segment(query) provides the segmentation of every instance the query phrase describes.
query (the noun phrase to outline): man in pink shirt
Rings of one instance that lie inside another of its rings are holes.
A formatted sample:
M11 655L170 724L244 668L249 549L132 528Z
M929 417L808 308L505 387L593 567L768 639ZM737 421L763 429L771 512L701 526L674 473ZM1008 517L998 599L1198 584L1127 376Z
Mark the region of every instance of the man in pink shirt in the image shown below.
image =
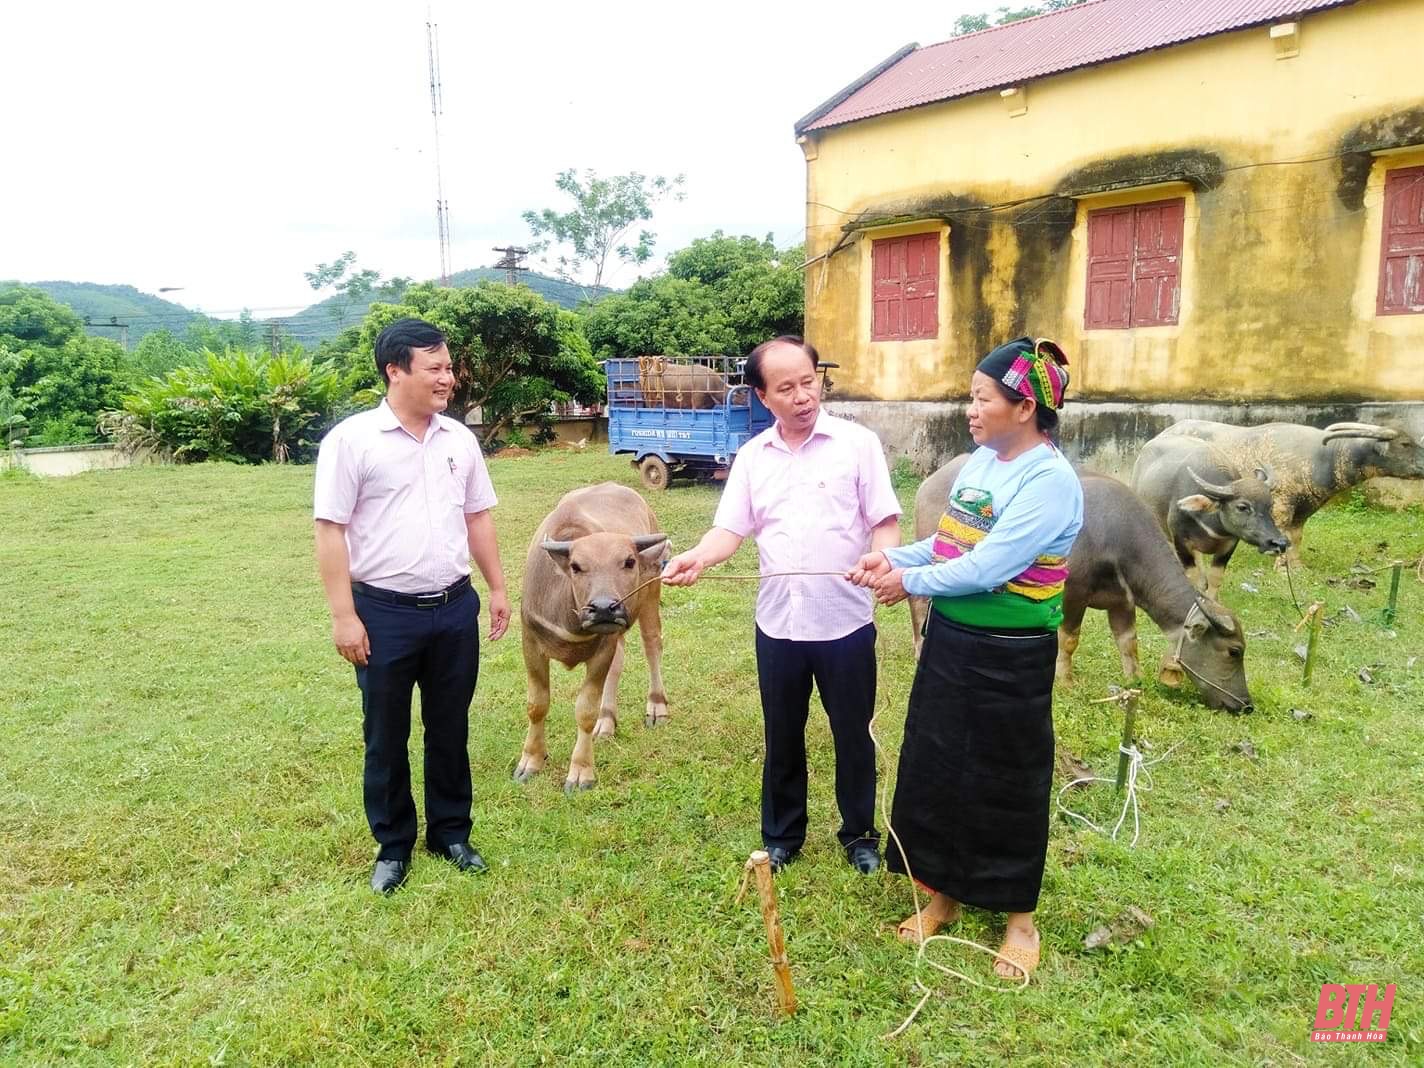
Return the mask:
M315 479L316 557L333 621L333 641L341 655L353 664L363 704L365 752L363 791L367 821L379 847L371 882L373 890L389 895L405 881L417 835L417 817L411 793L408 745L413 686L419 685L424 733L426 848L467 872L484 872L487 864L469 842L472 791L467 747L468 711L477 680L479 599L470 582L470 559L476 562L489 588L490 640L503 636L510 613L491 511L496 499L478 443L466 425L441 415L456 384L444 335L430 323L403 318L382 331L375 344L376 365L387 385L387 397L377 408L351 416L332 429L321 443Z
M756 653L766 741L762 794L762 837L777 872L797 856L805 840L807 821L805 730L813 681L828 714L836 753L836 797L842 820L838 836L851 864L866 875L879 868L878 833L874 828L875 754L868 730L875 700L876 670L872 598L844 578L864 553L899 544L899 508L880 443L871 431L821 411L817 351L798 337L779 337L756 348L746 362L746 377L777 422L738 450L712 526L696 547L671 559L663 574L666 585L691 586L705 569L731 558L747 535L756 538L762 576L756 608Z

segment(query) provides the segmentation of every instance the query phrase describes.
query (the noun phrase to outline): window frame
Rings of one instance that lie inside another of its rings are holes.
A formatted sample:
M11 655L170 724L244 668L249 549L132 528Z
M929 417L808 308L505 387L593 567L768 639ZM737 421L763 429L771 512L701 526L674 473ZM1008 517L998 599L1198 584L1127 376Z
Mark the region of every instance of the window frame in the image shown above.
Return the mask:
M1146 201L1087 209L1085 218L1084 297L1083 325L1085 330L1123 330L1180 325L1186 238L1186 195L1178 195ZM1093 237L1095 225L1111 217L1127 217L1130 247L1124 252L1094 255ZM1093 317L1094 285L1103 282L1122 281L1126 283L1126 313L1120 317ZM1161 315L1162 292L1158 288L1151 309L1140 308L1142 283L1153 278L1172 278L1170 313ZM1143 251L1141 213L1149 210L1159 211L1156 227L1156 250ZM1095 276L1094 265L1111 265L1114 261L1125 264L1125 271L1117 278ZM1170 224L1175 234L1175 250L1162 238L1169 233L1164 223L1164 209L1175 209L1176 218ZM1163 263L1171 263L1171 271L1159 270Z
M942 232L938 230L927 230L906 234L871 238L869 263L870 277L870 341L874 343L935 340L940 336L940 280L943 252ZM896 300L900 305L899 330L882 330L877 312L880 301ZM907 300L918 300L921 315L919 329L912 331L907 328L906 304ZM898 247L901 268L896 278L886 278L880 273L884 258L894 263ZM920 269L911 271L912 257L911 242L920 248ZM933 248L930 255L923 251L926 246ZM927 306L931 315L923 315Z
M1391 183L1404 183L1415 179L1420 185L1420 195L1424 197L1424 165L1391 168L1385 171L1382 189L1380 234L1380 258L1377 281L1376 316L1415 315L1424 314L1424 219L1419 224L1401 226L1397 230L1417 232L1417 248L1400 251L1391 249L1391 237L1395 229L1391 227L1392 196L1400 195L1391 191ZM1386 304L1388 273L1391 259L1419 260L1418 275L1419 303L1413 306L1407 302L1407 287L1405 292L1406 304L1395 308Z

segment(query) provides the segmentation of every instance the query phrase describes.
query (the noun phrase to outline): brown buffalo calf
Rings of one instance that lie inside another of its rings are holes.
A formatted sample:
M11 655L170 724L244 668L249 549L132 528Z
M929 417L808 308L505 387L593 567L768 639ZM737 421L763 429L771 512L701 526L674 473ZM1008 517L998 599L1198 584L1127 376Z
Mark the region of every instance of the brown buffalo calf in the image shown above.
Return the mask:
M544 723L549 707L549 661L556 660L569 669L584 663L586 671L574 705L578 736L570 761L565 790L591 787L595 782L593 738L615 734L617 689L624 658L624 635L636 619L651 673L645 721L651 727L668 718L661 674L660 582L654 581L667 554L666 534L657 532L657 517L634 490L609 482L567 493L538 528L529 547L522 587L521 612L523 654L527 673L529 730L513 777L522 783L543 769L547 756Z

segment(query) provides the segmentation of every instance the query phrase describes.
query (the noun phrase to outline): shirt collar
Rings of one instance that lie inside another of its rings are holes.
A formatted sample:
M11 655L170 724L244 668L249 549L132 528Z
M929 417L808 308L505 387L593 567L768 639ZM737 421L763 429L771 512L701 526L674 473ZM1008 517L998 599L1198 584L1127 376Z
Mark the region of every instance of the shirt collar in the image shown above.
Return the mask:
M818 436L828 437L834 437L835 419L822 408L818 412L817 419L810 434L802 444L802 449L812 439ZM769 446L778 448L785 452L792 452L781 434L781 427L779 422L774 422L765 444Z
M405 429L389 404L388 399L383 398L376 410L378 429L384 432L398 430L404 433ZM438 412L432 418L432 425L423 440L428 440L434 432L445 429Z

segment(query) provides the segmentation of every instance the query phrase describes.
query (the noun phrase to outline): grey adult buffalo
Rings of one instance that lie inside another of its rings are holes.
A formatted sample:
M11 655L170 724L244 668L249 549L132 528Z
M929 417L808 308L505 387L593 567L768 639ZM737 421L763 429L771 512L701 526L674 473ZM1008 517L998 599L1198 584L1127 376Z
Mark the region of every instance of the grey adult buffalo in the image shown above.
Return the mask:
M1292 543L1285 559L1298 564L1304 523L1332 497L1373 477L1424 478L1424 449L1417 440L1399 430L1374 424L1341 422L1319 429L1299 424L1275 423L1245 427L1201 420L1185 420L1174 425L1158 436L1188 436L1211 442L1230 463L1232 472L1242 473L1256 466L1268 466L1273 475L1272 500L1273 519Z
M1272 471L1262 463L1240 472L1234 460L1222 448L1193 436L1163 434L1146 443L1134 466L1130 483L1172 541L1181 564L1194 584L1200 586L1197 574L1197 553L1211 557L1204 588L1209 597L1216 597L1226 567L1241 540L1277 556L1291 545L1272 517Z
M527 676L527 712L530 725L513 778L524 781L543 769L547 756L544 723L549 708L549 663L552 658L568 668L586 664L584 679L576 697L575 716L578 733L564 789L589 788L595 783L593 738L615 734L617 689L624 661L624 636L635 619L639 624L650 677L645 722L652 727L668 716L661 672L660 582L655 581L668 548L651 509L634 490L612 483L604 483L567 493L537 529L528 551L522 587L521 613L523 653Z
M1069 682L1083 616L1089 607L1106 611L1120 653L1124 675L1134 679L1139 673L1135 610L1140 607L1160 628L1171 646L1158 674L1160 681L1176 687L1185 676L1194 683L1209 706L1238 713L1252 706L1244 669L1245 634L1232 613L1195 590L1182 571L1169 544L1148 509L1125 484L1105 476L1079 472L1084 494L1084 523L1069 558L1063 606L1064 622L1059 631L1058 680ZM967 457L957 457L923 481L915 499L915 536L920 539L934 533L953 482ZM928 601L922 598L910 598L917 653Z

